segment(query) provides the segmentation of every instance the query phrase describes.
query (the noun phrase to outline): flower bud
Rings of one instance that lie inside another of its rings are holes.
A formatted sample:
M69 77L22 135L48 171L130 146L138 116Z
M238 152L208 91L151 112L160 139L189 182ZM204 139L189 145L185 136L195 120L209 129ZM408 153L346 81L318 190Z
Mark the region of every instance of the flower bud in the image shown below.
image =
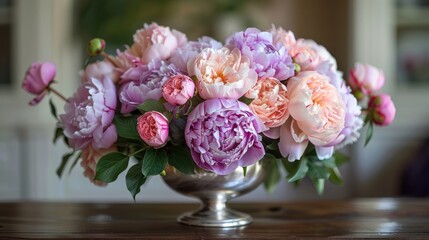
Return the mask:
M390 125L393 120L395 116L396 110L392 100L390 96L386 94L379 94L381 95L373 96L371 97L368 106L373 122L377 125L382 126L386 126Z
M356 63L355 67L350 71L350 75L348 81L353 90L359 90L365 95L369 95L381 89L385 81L385 77L383 71L371 65L365 64Z
M31 65L28 69L24 78L22 86L23 89L32 94L37 95L30 103L30 105L35 105L41 101L46 94L48 88L50 84L54 79L56 74L56 68L54 63L50 62L36 62Z
M105 40L100 38L95 38L91 40L90 40L88 44L88 50L89 56L93 57L98 55L104 51L105 47Z
M137 130L140 137L144 142L150 146L155 147L159 147L165 144L168 137L169 133L168 119L162 114L158 112L154 111L150 111L138 117L137 122Z

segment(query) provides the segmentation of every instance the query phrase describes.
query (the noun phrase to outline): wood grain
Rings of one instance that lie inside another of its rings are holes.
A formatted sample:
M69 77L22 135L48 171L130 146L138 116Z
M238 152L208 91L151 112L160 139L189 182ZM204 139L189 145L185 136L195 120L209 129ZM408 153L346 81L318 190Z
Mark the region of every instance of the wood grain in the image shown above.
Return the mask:
M429 201L425 199L359 199L347 201L317 201L271 204L231 204L232 208L251 214L254 218L254 222L250 225L239 228L208 228L190 227L176 223L176 217L186 211L194 210L198 206L187 204L99 204L22 202L18 203L0 203L0 239L11 238L90 239L118 239L122 238L147 239L277 239L300 237L323 238L327 237L340 238L407 238L429 238Z

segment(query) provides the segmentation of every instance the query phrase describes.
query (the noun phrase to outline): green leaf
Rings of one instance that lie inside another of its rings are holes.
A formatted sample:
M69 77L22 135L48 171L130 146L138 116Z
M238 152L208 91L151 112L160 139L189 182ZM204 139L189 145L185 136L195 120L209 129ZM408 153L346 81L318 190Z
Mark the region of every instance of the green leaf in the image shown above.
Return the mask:
M264 182L264 186L266 190L268 193L272 193L278 184L281 178L281 177L277 161L275 159L269 166L269 170L268 175L265 181Z
M246 104L247 105L249 105L254 99L249 98L242 96L244 97L242 97L238 100Z
M147 112L152 111L156 111L162 113L166 110L164 106L160 101L151 99L147 99L149 100L145 100L142 104L137 107L138 109Z
M329 178L330 182L331 182L338 185L343 185L343 179L338 168L336 167L331 169L331 173Z
M303 157L299 161L299 165L295 172L290 172L288 176L287 175L288 181L288 182L292 182L300 180L305 177L309 169L308 165L308 161L307 158Z
M319 163L315 162L311 162L308 164L309 168L309 170L307 174L308 176L319 179L328 179L330 174L330 169L323 166L323 165L319 159L320 162Z
M146 179L146 177L141 173L142 166L141 161L133 166L129 169L126 175L126 185L134 200L135 202L135 197L140 191L140 187L145 183Z
M140 140L140 137L137 131L137 116L125 117L119 116L115 116L114 121L114 123L116 127L118 135L121 137L129 139Z
M58 117L56 108L52 100L52 98L50 98L49 101L49 105L51 113L56 120Z
M173 166L174 167L179 171L184 174L190 174L194 173L195 168L194 163L192 156L188 150L184 147L180 145L174 145L171 147L171 151L168 160L169 165Z
M96 166L96 173L95 180L97 180L108 183L115 181L120 173L121 173L127 168L129 160L129 156L123 154L119 152L113 152L105 155L100 159Z
M312 181L319 195L322 195L324 191L325 181L325 179L311 178Z
M72 173L71 172L74 168L81 156L81 152L79 152L79 153L75 158L71 166L70 166L68 174Z
M163 149L155 149L151 148L147 150L146 150L142 165L142 174L147 177L153 175L157 175L161 173L164 170L168 160L168 157L166 153Z
M373 123L372 121L370 122L369 123L367 130L365 142L364 146L366 146L369 142L371 139L373 135Z
M339 166L349 161L349 157L342 153L337 151L337 152L334 153L335 162L337 166Z
M75 151L68 153L64 155L63 155L61 163L59 167L57 168L56 173L59 178L61 178L63 172L71 156L72 157L74 155Z
M63 131L63 129L61 128L56 128L53 139L53 143L55 144L58 139L62 136L64 136Z
M278 141L273 141L273 142L268 145L267 144L267 149L275 151L279 149L278 145Z
M335 161L335 157L331 157L331 158L323 160L317 160L321 162L321 164L327 168L333 168L337 166L336 162Z

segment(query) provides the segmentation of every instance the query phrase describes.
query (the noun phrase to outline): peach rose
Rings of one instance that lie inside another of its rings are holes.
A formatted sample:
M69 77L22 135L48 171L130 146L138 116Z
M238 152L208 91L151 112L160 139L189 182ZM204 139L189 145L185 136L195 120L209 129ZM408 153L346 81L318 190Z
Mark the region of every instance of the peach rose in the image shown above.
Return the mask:
M276 29L274 25L273 24L271 31L271 32L273 36L273 45L278 46L276 47L283 46L287 49L289 49L294 45L296 44L296 40L294 35L293 32L289 31L285 31L284 29L280 27Z
M250 68L250 63L249 59L242 55L236 47L231 52L229 49L225 48L218 49L206 48L196 58L194 66L194 71L197 78L197 87L200 97L204 99L223 98L237 99L241 97L254 86L257 80L257 75L255 71Z
M289 105L289 112L291 116L296 122L299 128L308 138L310 142L317 146L323 146L333 141L343 129L345 124L345 114L346 112L344 100L336 87L329 83L329 78L314 71L305 71L292 78L288 81Z
M101 186L105 186L108 184L107 183L97 180L94 179L96 174L96 166L101 157L111 152L113 152L117 151L116 145L112 145L110 148L106 149L99 149L93 148L91 144L83 149L82 150L81 156L82 162L81 160L81 165L84 169L84 173L83 173L85 177L89 178L90 181L96 185Z
M330 53L326 49L326 48L316 43L315 41L307 39L298 39L294 45L290 48L288 52L292 56L294 60L301 68L301 70L312 71L326 72L330 68L336 69L337 65L336 61Z
M274 78L262 78L257 81L255 86L248 92L246 93L246 97L255 99L248 105L254 113L259 117L266 127L271 128L280 126L285 123L288 117L289 117L288 106L289 101L287 95L287 87L278 80Z

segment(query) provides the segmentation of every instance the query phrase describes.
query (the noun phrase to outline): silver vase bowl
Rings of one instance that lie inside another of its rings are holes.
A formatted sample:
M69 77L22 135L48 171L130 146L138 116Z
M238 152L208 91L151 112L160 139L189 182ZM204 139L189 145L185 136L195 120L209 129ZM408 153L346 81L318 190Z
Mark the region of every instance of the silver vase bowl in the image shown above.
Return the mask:
M242 213L228 208L226 204L230 199L235 198L251 191L258 187L264 180L266 176L266 163L260 162L247 167L246 175L244 175L243 168L239 167L235 171L228 175L218 175L214 173L202 173L186 175L181 173L174 168L169 166L166 170L166 175L162 178L169 187L181 194L200 199L202 203L200 209L194 212L187 212L178 217L178 222L188 225L210 227L236 227L246 225L252 222L252 218L248 214Z

